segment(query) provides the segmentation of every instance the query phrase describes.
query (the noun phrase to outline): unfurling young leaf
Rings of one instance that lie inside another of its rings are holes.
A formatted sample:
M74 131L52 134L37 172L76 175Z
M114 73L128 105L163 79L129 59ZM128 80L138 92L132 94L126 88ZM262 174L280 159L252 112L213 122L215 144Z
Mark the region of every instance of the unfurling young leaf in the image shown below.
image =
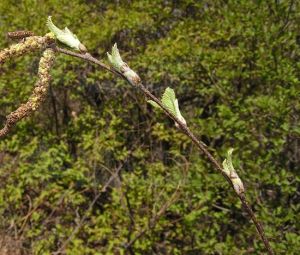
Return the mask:
M223 171L229 178L230 179L237 194L240 194L245 192L244 186L242 180L241 180L233 166L232 161L232 154L233 150L234 149L230 148L227 153L227 160L226 158L223 162Z
M108 51L107 53L108 59L110 63L113 67L116 70L121 73L130 81L135 85L138 85L141 81L140 77L138 76L136 72L131 69L122 59L119 52L116 42L112 48L112 50L111 55Z
M108 51L107 53L108 59L110 63L114 68L120 72L121 72L121 67L126 64L122 59L120 55L119 51L117 47L117 46L116 42L112 48L112 50L111 55Z
M223 168L224 172L228 175L229 177L232 172L235 172L232 162L232 153L234 149L232 148L230 148L227 153L227 160L226 158L223 162Z
M71 32L66 26L64 30L62 30L60 29L54 25L51 19L51 16L49 16L47 20L47 25L49 29L55 36L60 42L68 46L73 49L83 52L87 52L87 50L85 46L80 42L76 35Z
M186 121L182 115L179 109L178 98L177 100L175 94L174 90L168 87L165 91L162 97L161 101L164 106L175 116L184 124L186 125ZM157 103L152 100L150 100L146 101L156 108L160 108L160 107Z

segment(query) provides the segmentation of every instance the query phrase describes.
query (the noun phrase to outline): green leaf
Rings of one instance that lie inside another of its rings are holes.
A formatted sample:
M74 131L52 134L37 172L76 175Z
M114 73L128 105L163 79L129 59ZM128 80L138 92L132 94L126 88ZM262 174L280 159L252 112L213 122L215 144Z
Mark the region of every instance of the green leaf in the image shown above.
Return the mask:
M55 36L60 42L68 46L73 49L80 51L85 52L87 51L85 47L79 40L76 35L71 32L66 26L64 30L62 30L60 29L54 25L52 21L51 16L49 16L47 20L47 25L49 29Z
M186 121L181 114L180 110L179 109L178 98L177 100L175 94L174 90L168 87L165 91L162 97L161 101L164 107L175 116L182 122L186 125ZM150 100L146 101L156 108L160 108L160 107L157 103L152 100Z
M110 63L116 70L120 71L121 67L125 64L120 55L119 51L117 47L117 43L116 42L112 48L112 50L111 55L108 51L107 53L108 59Z
M160 107L156 102L152 100L150 100L146 101L152 105L152 106L156 108L160 108Z
M176 113L176 102L174 102L178 99L176 99L174 90L168 87L165 91L162 97L162 103L173 115L177 116ZM178 107L178 102L177 105Z
M234 149L232 148L230 148L227 153L227 160L226 158L223 162L224 173L225 172L229 177L231 173L235 172L232 162L232 153Z
M233 187L237 194L240 194L245 192L244 186L242 180L241 180L233 166L232 161L232 154L233 150L232 148L228 150L227 155L227 160L226 158L223 162L223 170L230 179L232 183Z

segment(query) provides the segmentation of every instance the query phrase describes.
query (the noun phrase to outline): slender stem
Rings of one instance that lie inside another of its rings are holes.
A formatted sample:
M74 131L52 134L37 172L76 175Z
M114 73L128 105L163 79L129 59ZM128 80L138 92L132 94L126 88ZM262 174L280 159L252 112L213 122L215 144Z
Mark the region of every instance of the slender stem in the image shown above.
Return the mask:
M271 255L275 254L272 249L267 238L265 234L264 229L262 225L256 217L251 207L248 203L244 194L240 195L238 195L238 196L241 201L244 208L247 212L251 218L251 219L255 225L256 228L258 233L262 240L269 254Z
M58 52L63 53L63 54L79 58L95 64L108 71L116 75L120 76L120 74L112 68L109 66L105 64L93 57L88 53L83 54L79 53L76 53L72 51L64 49L57 47L56 48L54 44L54 49Z
M232 181L228 177L223 171L222 166L208 150L206 145L196 137L184 123L183 123L166 108L157 97L154 96L142 83L136 84L129 80L122 74L101 62L93 57L88 53L84 54L74 53L74 52L56 47L55 49L59 52L82 59L95 64L104 69L116 75L121 77L134 87L138 87L146 96L154 101L162 108L166 115L175 121L178 125L181 131L187 135L198 148L207 158L212 164L216 170L220 172L231 186L233 187ZM249 205L244 194L238 194L236 193L242 204L245 210L248 214L253 222L256 228L259 235L262 240L269 255L274 255L274 253L265 234L262 224L258 220L255 215L253 211Z

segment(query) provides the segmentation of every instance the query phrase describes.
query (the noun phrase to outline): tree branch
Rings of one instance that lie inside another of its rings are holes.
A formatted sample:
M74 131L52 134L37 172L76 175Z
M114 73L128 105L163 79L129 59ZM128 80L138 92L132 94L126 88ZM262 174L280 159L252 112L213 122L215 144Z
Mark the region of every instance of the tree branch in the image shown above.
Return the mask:
M223 175L227 182L233 187L233 183L231 179L224 173L221 165L215 158L208 150L206 145L196 137L190 129L175 116L163 105L159 99L155 96L140 82L135 82L125 77L121 72L117 71L98 60L88 53L84 54L77 53L56 47L55 46L55 50L61 53L79 58L97 65L101 68L106 70L120 77L126 81L131 85L138 88L143 92L146 97L151 99L159 105L166 115L177 123L179 128L183 133L187 135L196 146L206 157L218 172ZM262 224L258 220L255 215L248 203L246 197L244 193L238 194L236 191L236 193L244 208L250 217L254 224L261 239L262 240L269 255L273 255L274 253L265 234Z

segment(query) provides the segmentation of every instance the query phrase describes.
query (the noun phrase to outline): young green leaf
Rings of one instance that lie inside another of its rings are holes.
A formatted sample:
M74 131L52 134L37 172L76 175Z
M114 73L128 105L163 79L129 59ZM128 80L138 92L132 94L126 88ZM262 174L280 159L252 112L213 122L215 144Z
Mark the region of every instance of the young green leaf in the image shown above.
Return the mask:
M111 55L108 51L107 53L108 59L110 63L116 70L121 71L121 68L124 64L125 66L125 62L122 59L120 55L119 51L117 47L117 46L116 42L112 48L112 50Z
M175 94L174 90L168 87L165 91L162 97L161 101L162 103L167 109L169 111L175 116L183 123L186 125L186 121L182 115L179 109L178 98L177 100ZM160 108L160 107L157 103L152 100L150 100L146 101L156 108Z
M112 48L112 50L111 55L108 51L107 53L108 59L110 63L113 67L115 69L119 72L121 73L130 81L135 85L138 85L141 81L140 77L137 74L137 73L130 68L127 63L125 63L122 59L117 46L116 42Z
M228 150L227 155L227 160L226 158L223 162L223 169L224 173L228 176L231 181L235 191L236 191L237 194L240 194L245 192L244 186L242 180L241 180L233 166L232 161L232 154L233 150L232 148Z
M176 99L174 90L168 87L165 91L163 95L161 100L163 105L174 115L177 116L176 113L176 102L174 102L178 99Z
M232 162L232 153L234 149L232 148L230 148L227 153L227 160L226 158L223 162L224 173L225 172L229 177L231 173L235 172Z
M149 100L146 102L150 103L153 107L160 109L160 107L156 102L152 100Z
M55 36L60 42L68 46L73 49L83 52L86 52L87 50L85 46L80 42L76 35L71 32L66 26L64 30L62 30L60 29L54 25L52 21L51 16L49 16L47 20L47 25L49 29Z

